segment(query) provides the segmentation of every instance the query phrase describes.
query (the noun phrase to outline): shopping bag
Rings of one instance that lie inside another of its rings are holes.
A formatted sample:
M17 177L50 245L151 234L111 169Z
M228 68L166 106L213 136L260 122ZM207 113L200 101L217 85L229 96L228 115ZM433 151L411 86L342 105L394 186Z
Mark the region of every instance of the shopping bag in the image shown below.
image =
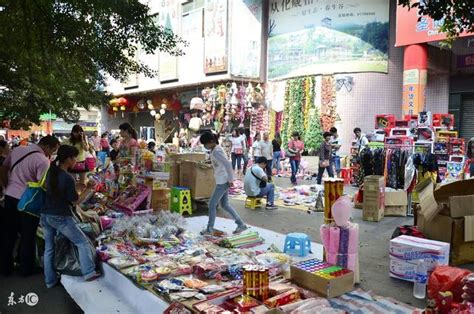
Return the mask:
M17 207L19 211L20 211L39 217L40 211L46 191L45 183L47 174L49 169L48 168L39 182L28 182L27 187L20 199Z

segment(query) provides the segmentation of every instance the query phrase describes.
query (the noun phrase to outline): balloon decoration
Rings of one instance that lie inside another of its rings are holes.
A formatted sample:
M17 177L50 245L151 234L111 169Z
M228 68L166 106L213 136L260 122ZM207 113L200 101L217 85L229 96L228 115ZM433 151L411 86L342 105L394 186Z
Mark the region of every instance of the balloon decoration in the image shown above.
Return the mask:
M145 101L144 99L140 99L137 103L137 106L136 107L140 110L144 110L145 108Z
M154 107L153 103L151 99L148 99L147 102L147 107L149 110L153 110L154 108Z
M351 216L352 206L353 208L352 203L349 197L345 195L340 197L339 197L333 205L332 208L332 215L334 219L336 224L341 227L342 227L347 225Z

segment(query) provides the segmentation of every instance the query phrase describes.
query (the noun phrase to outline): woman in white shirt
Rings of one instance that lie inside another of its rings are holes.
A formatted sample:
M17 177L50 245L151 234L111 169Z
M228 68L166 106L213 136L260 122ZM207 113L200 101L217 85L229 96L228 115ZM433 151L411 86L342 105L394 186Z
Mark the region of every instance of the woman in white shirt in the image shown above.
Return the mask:
M260 144L261 138L261 134L259 133L257 133L254 140L252 147L252 156L255 163L258 157L262 157L262 153Z
M244 145L243 139L239 134L239 133L235 128L232 132L231 142L232 142L231 154L232 166L233 171L235 172L237 165L237 176L240 177L241 175L242 165L242 161L244 150Z

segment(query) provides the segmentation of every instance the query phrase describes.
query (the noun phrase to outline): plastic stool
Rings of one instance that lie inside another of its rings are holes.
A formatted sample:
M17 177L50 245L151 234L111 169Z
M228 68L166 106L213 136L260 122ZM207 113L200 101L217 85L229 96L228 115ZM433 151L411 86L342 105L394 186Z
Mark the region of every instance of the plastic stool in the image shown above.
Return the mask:
M307 256L311 251L311 242L309 236L303 233L288 233L285 239L284 252L292 255L296 255L302 257Z
M192 215L192 209L191 194L189 188L185 187L173 187L171 191L171 212L175 212L180 214L181 216L185 212L186 212L190 215Z
M254 197L247 197L246 200L245 204L245 208L255 209L258 208L262 208L262 198Z
M352 179L352 169L350 168L341 168L341 176L344 180L344 184L350 184Z

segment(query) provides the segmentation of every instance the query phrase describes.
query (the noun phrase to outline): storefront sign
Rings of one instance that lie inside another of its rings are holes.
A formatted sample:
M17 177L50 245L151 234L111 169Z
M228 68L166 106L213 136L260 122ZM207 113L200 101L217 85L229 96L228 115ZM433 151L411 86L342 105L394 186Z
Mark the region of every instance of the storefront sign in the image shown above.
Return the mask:
M180 58L180 64L181 72L184 68L189 75L197 76L198 74L202 76L203 71L203 67L202 63L196 60L203 60L204 53L203 48L203 10L201 9L189 13L183 16L181 22L182 38L188 42L188 46L184 48L185 55ZM183 77L184 81L187 78Z
M53 124L53 131L55 132L59 132L63 133L66 132L70 132L75 124L71 123L68 123L64 121L54 121ZM98 130L98 123L92 122L79 121L77 124L81 126L85 132L99 131Z
M170 0L166 1L161 1L159 15L159 24L167 30L171 31L176 34L179 34L178 29L178 12L179 1L175 0ZM178 58L167 53L159 53L159 78L161 82L174 80L178 79Z
M397 6L396 27L396 42L395 46L405 46L413 44L444 40L446 39L446 33L440 32L440 27L444 24L444 19L438 20L434 20L427 16L420 16L416 8L409 10L407 7ZM473 34L463 33L458 36L463 37L471 35Z
M227 71L228 60L227 47L227 0L206 0L205 10L204 25L205 36L204 71L207 74L222 72Z
M44 121L55 120L57 119L57 115L55 114L54 114L45 113L40 115L40 121Z
M260 78L260 72L261 50L262 35L260 31L261 28L263 9L261 0L232 0L232 18L238 21L239 27L233 27L231 44L233 53L231 55L232 60L231 65L231 75L240 76L248 78Z
M425 102L425 89L427 81L427 70L412 69L404 71L403 82L403 90L402 109L403 113L402 116L409 115L415 115L424 110Z
M468 55L463 55L457 56L457 68L465 68L474 67L474 54L470 54Z
M363 72L381 72L386 73L388 69L389 11L389 1L383 0L315 0L300 1L280 0L271 0L269 6L268 72L268 79L275 80L306 75Z

